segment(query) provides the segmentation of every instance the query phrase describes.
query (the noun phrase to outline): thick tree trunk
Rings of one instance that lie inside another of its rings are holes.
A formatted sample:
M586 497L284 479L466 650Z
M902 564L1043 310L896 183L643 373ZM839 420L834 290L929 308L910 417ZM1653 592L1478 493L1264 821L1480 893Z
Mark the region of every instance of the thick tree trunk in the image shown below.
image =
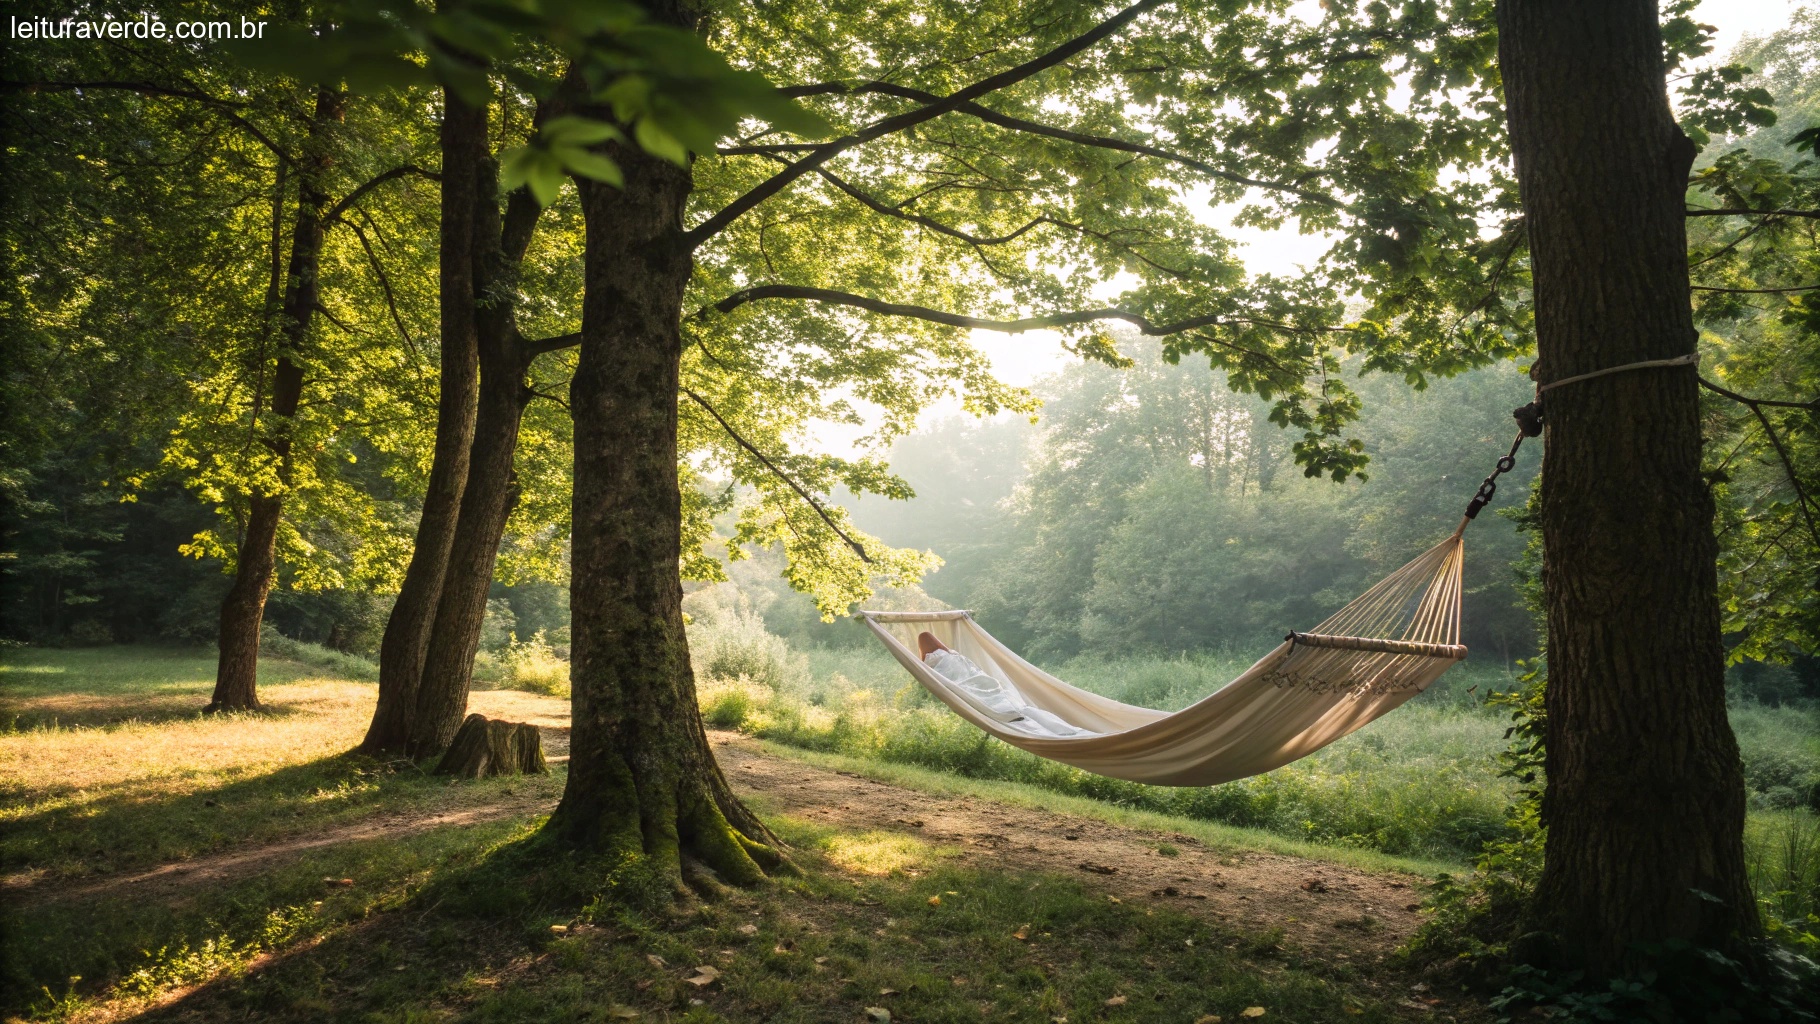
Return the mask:
M1678 940L1725 948L1757 930L1741 845L1745 798L1737 746L1725 714L1711 499L1701 476L1696 373L1686 366L1623 372L1550 390L1545 395L1547 430L1542 505L1549 653L1545 867L1531 916L1553 945L1541 952L1604 977L1639 965L1639 944ZM1672 119L1666 96L1657 8L1650 0L1590 4L1569 0L1502 0L1499 5L1500 63L1533 263L1539 357L1537 377L1544 383L1631 362L1684 355L1694 349L1682 211L1693 148Z
M462 724L499 545L518 493L513 467L517 438L528 393L525 384L528 351L517 333L511 297L523 248L506 252L496 196L496 169L489 157L480 164L480 191L486 198L476 216L476 291L487 298L476 311L480 377L478 409L466 487L430 636L409 734L408 749L413 758L434 756L447 748ZM516 227L524 216L522 199L513 205L511 221Z
M223 602L220 621L217 681L207 712L259 708L256 683L259 639L265 603L276 574L275 542L292 473L291 423L301 400L306 374L293 356L304 350L318 298L318 272L324 229L321 219L327 200L321 177L333 161L324 148L329 127L343 118L346 97L336 89L319 88L309 131L311 150L305 159L282 306L282 342L273 380L270 412L275 424L265 442L277 459L278 488L252 494L236 562L235 580Z
M486 108L470 106L445 89L441 137L442 165L440 225L440 390L434 455L412 557L381 642L378 705L361 750L374 754L406 751L428 644L455 535L475 435L478 372L475 278L477 216L480 212L480 170L489 157Z
M680 890L685 878L750 883L780 861L764 828L731 794L706 741L699 715L680 606L680 495L677 473L677 394L681 348L679 313L693 263L681 239L683 207L691 187L689 172L622 147L612 153L625 172L625 189L579 181L586 227L585 292L580 364L570 392L576 433L572 557L572 753L565 793L548 828L567 841L596 850L646 858Z
M480 402L467 484L424 662L410 732L408 752L420 759L446 750L463 720L498 549L518 491L512 468L521 417L524 366L515 341L501 347L482 339Z

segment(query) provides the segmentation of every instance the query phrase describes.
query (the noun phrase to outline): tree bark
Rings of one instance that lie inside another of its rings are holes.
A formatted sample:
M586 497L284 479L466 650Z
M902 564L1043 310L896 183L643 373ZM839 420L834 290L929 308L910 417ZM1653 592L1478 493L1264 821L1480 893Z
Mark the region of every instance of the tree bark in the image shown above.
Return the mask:
M277 459L277 487L252 493L236 559L235 580L223 601L219 625L217 682L207 712L258 709L256 685L259 641L264 607L276 573L275 541L283 512L285 490L292 479L292 424L306 383L303 367L294 357L304 351L319 294L317 278L324 231L321 217L328 200L322 178L334 162L326 147L327 133L345 114L345 94L327 87L319 89L308 133L309 150L301 162L299 198L281 312L282 330L269 411L277 423L265 442Z
M701 725L680 607L680 494L677 472L677 401L681 355L680 314L693 263L682 236L683 207L692 186L689 172L624 146L611 153L626 174L624 189L579 180L585 223L585 290L580 363L570 391L576 439L572 557L572 753L564 796L548 827L565 841L598 851L646 859L681 892L685 879L711 886L711 877L747 885L781 862L763 825L734 798L711 753Z
M1711 498L1702 480L1696 375L1690 367L1625 371L1547 391L1542 521L1549 652L1545 867L1530 913L1544 939L1531 944L1543 958L1605 977L1637 968L1644 959L1638 944L1680 940L1723 949L1758 931L1740 841L1746 804L1738 748L1726 718ZM1589 4L1565 0L1501 0L1497 12L1509 127L1532 252L1538 345L1537 379L1544 383L1636 361L1683 355L1694 348L1682 210L1694 147L1675 125L1668 102L1656 6L1649 0Z
M519 774L547 774L547 763L542 752L540 731L533 725L490 720L479 714L467 716L436 769L435 774L474 778Z
M431 757L447 748L462 724L500 542L519 491L512 465L522 416L529 394L524 381L530 354L515 325L516 276L536 213L522 193L514 197L503 225L496 200L496 168L490 157L481 163L481 192L486 198L476 218L476 288L483 299L476 312L480 381L478 409L466 487L431 632L409 733L408 750L413 757Z
M412 556L381 644L378 703L361 751L373 754L404 752L407 748L428 644L454 540L476 427L478 364L475 288L475 230L480 201L480 168L488 158L487 108L468 105L446 88L440 142L442 161L439 255L440 322L439 399L434 454Z

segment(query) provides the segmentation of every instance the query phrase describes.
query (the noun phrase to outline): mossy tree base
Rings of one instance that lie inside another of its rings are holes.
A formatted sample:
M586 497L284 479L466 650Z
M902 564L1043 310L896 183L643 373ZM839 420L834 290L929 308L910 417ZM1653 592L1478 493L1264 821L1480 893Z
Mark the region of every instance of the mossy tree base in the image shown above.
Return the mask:
M576 433L572 565L572 726L569 774L562 802L547 827L560 840L644 866L678 891L712 891L720 882L747 886L788 865L768 829L734 797L709 748L699 713L681 611L681 500L677 472L677 401L681 352L680 311L692 261L681 236L683 206L691 188L689 172L625 146L611 151L626 175L623 189L579 181L586 226L586 278L580 362L570 393Z
M480 714L472 714L466 718L436 769L435 774L469 778L522 774L546 774L548 769L542 750L540 733L536 727L528 724L491 720Z

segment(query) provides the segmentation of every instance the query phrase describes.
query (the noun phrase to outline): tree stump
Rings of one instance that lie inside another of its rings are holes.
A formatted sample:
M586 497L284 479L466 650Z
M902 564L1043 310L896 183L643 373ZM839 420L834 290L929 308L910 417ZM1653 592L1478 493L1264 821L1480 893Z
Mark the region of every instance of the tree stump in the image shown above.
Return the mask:
M466 718L437 767L434 774L469 778L521 774L542 774L548 771L542 750L539 729L529 724L490 720L479 714L471 714Z

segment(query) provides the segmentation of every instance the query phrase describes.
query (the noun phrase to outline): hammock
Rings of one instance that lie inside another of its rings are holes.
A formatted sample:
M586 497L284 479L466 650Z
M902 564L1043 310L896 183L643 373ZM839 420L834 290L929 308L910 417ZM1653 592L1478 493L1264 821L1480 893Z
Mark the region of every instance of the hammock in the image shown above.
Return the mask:
M979 626L968 611L860 611L864 622L922 685L974 726L1020 749L1103 776L1158 785L1206 786L1263 773L1299 759L1379 718L1423 690L1467 654L1459 639L1463 520L1459 531L1404 566L1308 632L1294 634L1227 685L1188 708L1170 713L1129 705L1074 687L1026 662ZM937 665L925 664L916 651L917 635L927 630L979 670L971 673L959 658L939 657Z

